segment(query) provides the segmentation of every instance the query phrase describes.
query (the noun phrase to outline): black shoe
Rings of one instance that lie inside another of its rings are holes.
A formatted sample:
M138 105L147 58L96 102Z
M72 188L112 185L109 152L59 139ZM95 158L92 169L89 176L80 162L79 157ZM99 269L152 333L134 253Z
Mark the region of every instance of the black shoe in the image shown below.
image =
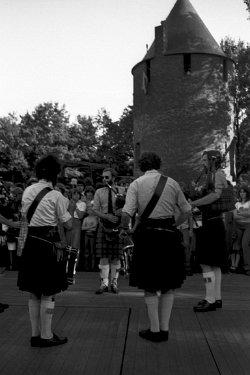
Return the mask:
M204 300L202 301L201 301L193 308L194 312L200 312L215 311L216 309L216 303L209 303L208 301Z
M118 289L117 285L111 285L111 291L112 293L117 294L119 293L119 289Z
M108 292L108 286L102 285L100 287L96 292L96 294L103 294L104 292Z
M63 337L59 338L57 335L53 334L53 337L50 339L46 339L40 338L40 342L39 346L42 347L48 347L61 345L67 343L68 340L67 337Z
M5 309L9 308L9 305L7 304L0 303L0 309Z
M155 342L159 342L163 341L163 338L161 332L153 332L149 329L145 330L139 331L139 335L140 337L145 339L149 341Z
M222 300L216 300L215 302L216 308L222 308Z
M33 347L40 347L41 340L40 336L32 336L30 340L30 345Z
M4 312L5 310L2 308L0 308L0 313Z
M161 341L168 341L168 335L169 337L168 331L164 331L162 330L160 331L161 337Z

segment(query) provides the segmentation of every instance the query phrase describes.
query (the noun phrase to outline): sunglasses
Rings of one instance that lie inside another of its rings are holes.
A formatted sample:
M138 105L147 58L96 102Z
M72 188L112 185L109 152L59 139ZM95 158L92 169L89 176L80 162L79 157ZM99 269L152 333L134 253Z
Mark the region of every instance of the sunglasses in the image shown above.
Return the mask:
M107 179L107 180L111 178L108 176L103 176L103 179Z

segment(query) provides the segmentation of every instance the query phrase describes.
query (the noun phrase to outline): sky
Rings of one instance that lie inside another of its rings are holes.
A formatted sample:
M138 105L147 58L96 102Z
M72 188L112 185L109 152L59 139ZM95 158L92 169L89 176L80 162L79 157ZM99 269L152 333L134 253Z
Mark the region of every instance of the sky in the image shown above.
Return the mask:
M71 122L75 121L77 115L86 116L96 116L100 108L105 108L113 121L118 121L127 105L133 105L133 77L130 70L146 55L146 44L151 45L154 39L154 30L168 15L177 0L0 0L0 117L6 116L10 113L14 113L18 116L34 110L36 106L45 102L59 103L60 107L64 105L70 116ZM199 15L217 42L226 36L230 36L236 40L240 39L250 43L250 21L243 0L190 0Z

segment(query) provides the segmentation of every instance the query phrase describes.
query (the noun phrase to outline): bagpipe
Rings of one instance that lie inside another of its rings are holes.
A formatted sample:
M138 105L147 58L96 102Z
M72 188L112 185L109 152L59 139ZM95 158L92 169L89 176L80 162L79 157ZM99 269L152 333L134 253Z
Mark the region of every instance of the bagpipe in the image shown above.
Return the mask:
M115 223L110 221L106 219L101 219L101 224L103 228L103 233L104 231L106 241L111 242L109 241L113 241L117 239L119 234L119 228L121 220L121 211L125 203L125 195L123 194L118 193L117 190L107 183L106 183L108 188L115 193L115 210L111 213L110 211L110 215L111 214L117 217L118 219Z

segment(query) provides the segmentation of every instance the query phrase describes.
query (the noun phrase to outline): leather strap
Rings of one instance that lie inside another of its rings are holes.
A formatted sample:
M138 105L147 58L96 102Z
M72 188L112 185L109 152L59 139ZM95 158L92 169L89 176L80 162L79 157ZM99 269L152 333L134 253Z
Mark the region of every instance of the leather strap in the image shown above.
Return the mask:
M146 219L151 213L155 207L163 191L169 177L161 175L160 179L159 180L154 193L152 197L147 205L140 218L142 220Z
M42 199L48 192L52 190L50 187L45 187L47 188L42 189L38 194L34 200L29 208L26 216L28 222L29 224L35 211L38 205Z

